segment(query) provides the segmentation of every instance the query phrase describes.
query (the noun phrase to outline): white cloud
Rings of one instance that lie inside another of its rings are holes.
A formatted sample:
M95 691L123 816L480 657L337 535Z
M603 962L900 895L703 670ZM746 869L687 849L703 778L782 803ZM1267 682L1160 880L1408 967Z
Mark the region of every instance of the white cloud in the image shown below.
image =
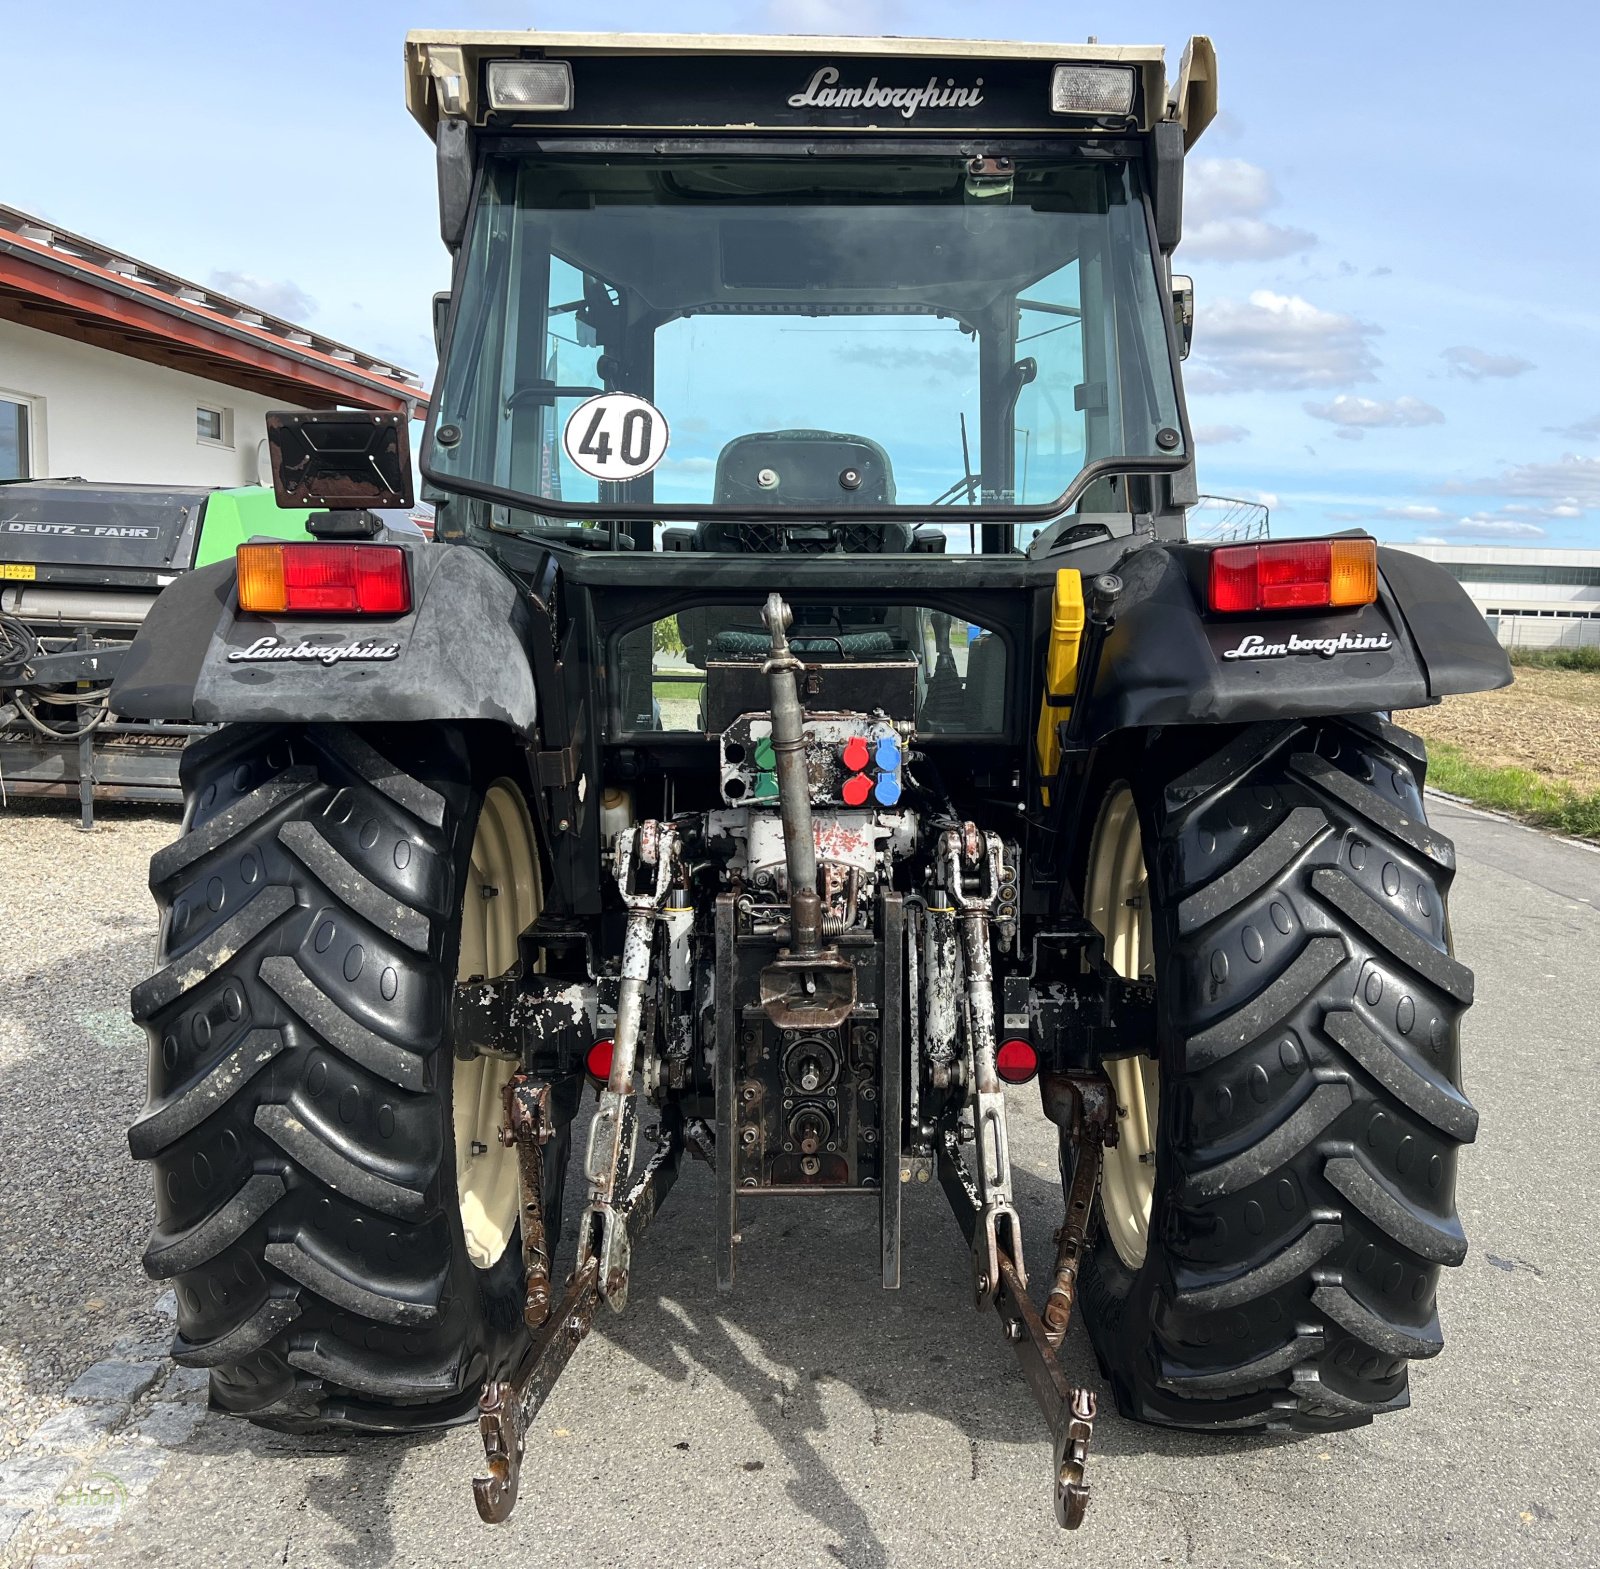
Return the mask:
M836 35L879 34L890 30L890 24L900 16L900 6L891 0L767 0L763 16L770 31L782 33Z
M1269 174L1259 166L1238 158L1200 158L1189 161L1186 166L1185 205L1187 216L1202 224L1218 218L1258 215L1275 204L1278 198Z
M1549 516L1574 517L1591 510L1600 510L1600 459L1568 454L1554 463L1529 463L1512 466L1494 478L1452 482L1444 487L1448 492L1473 494L1494 493L1510 496L1534 498L1566 510L1544 513Z
M1514 354L1496 354L1473 346L1460 345L1445 349L1440 356L1448 362L1452 375L1472 380L1514 377L1535 368L1533 362Z
M1266 507L1270 510L1278 507L1280 503L1280 496L1276 493L1257 489L1250 487L1236 487L1237 493L1236 499L1251 501Z
M213 270L208 276L208 286L266 314L298 322L316 313L317 303L295 283L285 280L269 280L247 272L234 270Z
M1442 523L1448 520L1451 515L1441 508L1431 505L1408 504L1400 506L1384 508L1371 515L1382 520L1421 523Z
M909 345L884 345L878 340L845 344L837 353L841 360L930 377L975 375L975 354L971 349L958 346L938 348Z
M1243 159L1204 158L1194 160L1186 167L1185 232L1181 250L1183 258L1223 261L1276 259L1307 250L1316 244L1316 236L1308 231L1267 221L1262 215L1277 204L1278 197L1267 171Z
M1566 427L1545 427L1555 433L1576 440L1600 440L1600 412Z
M1248 438L1250 431L1243 426L1228 424L1194 426L1193 433L1198 446L1213 446L1236 443Z
M1455 539L1525 540L1546 538L1546 530L1534 524L1490 515L1479 514L1462 518L1446 526L1445 532Z
M1418 535L1409 543L1434 546L1443 546L1451 543L1442 536L1426 535Z
M1376 400L1341 393L1327 403L1304 403L1305 411L1313 417L1342 427L1366 429L1413 427L1444 422L1444 415L1438 408L1411 396L1403 396L1392 401Z
M1365 432L1361 428L1345 426L1337 429L1334 433L1337 438L1349 441L1360 441L1364 439Z
M1316 244L1316 236L1309 231L1256 218L1231 218L1211 221L1186 227L1181 252L1185 259L1222 261L1279 259L1308 249Z
M1379 363L1370 343L1381 329L1351 316L1318 308L1300 297L1262 289L1253 292L1246 301L1219 300L1203 312L1196 333L1196 369L1188 379L1192 389L1201 391L1314 390L1373 380Z

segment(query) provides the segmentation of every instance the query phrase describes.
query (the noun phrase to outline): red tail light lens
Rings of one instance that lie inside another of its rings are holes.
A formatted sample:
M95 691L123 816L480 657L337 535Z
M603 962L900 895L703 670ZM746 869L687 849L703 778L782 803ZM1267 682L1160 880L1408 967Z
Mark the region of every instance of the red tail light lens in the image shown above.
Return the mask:
M609 1081L614 1053L614 1042L610 1039L596 1040L586 1055L586 1071L593 1078L602 1083Z
M267 614L401 614L412 607L405 549L393 545L309 543L249 544L237 548L239 606L244 611Z
M1028 1040L1014 1037L1001 1043L996 1052L996 1071L1004 1082L1015 1085L1026 1083L1037 1074L1039 1066L1038 1052Z
M1216 612L1233 613L1283 609L1352 607L1373 602L1377 595L1376 542L1370 539L1325 539L1224 547L1211 552L1209 607Z

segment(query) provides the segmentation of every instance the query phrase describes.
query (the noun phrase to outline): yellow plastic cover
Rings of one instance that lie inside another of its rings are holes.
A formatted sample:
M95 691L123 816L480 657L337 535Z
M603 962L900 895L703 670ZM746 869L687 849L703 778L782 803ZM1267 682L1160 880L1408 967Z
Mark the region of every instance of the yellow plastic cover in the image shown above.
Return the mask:
M1036 749L1043 777L1048 780L1054 777L1060 765L1060 747L1057 725L1065 716L1066 700L1072 698L1076 687L1078 659L1085 619L1081 573L1075 569L1061 569L1057 571L1052 603L1050 639L1046 654L1045 684L1036 736Z

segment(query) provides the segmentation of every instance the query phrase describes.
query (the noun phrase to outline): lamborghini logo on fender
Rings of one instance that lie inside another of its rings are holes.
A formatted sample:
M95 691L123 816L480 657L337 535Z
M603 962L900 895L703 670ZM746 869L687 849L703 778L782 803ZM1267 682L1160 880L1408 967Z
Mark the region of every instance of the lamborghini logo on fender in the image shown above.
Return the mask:
M1326 658L1343 653L1382 651L1392 647L1392 640L1387 632L1372 635L1343 632L1336 637L1304 638L1292 633L1283 641L1270 641L1258 634L1247 634L1235 648L1224 651L1222 657L1229 660L1278 658L1303 654L1315 654Z
M229 662L287 661L320 663L329 667L341 662L356 661L384 661L396 659L400 653L399 644L355 641L347 644L312 644L304 642L287 643L274 636L268 635L258 638L245 648L231 650L227 656Z

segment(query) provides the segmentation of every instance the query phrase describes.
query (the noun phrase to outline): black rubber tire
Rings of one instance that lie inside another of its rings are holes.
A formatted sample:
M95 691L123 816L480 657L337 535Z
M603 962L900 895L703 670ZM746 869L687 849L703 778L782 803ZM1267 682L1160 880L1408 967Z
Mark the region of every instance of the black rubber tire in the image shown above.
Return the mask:
M515 1237L492 1269L478 1270L465 1252L454 1172L449 1015L459 947L461 891L484 791L500 769L451 727L230 726L189 746L181 762L187 805L183 836L153 857L150 883L163 912L156 974L133 990L132 1010L150 1038L150 1104L128 1134L132 1154L154 1166L157 1220L143 1261L152 1277L171 1281L177 1300L176 1361L210 1369L213 1405L277 1426L409 1429L469 1419L482 1378L506 1369L522 1345L520 1244ZM558 1237L569 1127L547 1151L545 1203Z
M1322 1431L1349 1427L1408 1404L1408 1365L1443 1346L1434 1295L1442 1266L1461 1263L1467 1244L1453 1204L1458 1147L1474 1138L1478 1116L1461 1092L1457 1025L1472 996L1472 975L1451 956L1445 897L1455 864L1452 844L1427 826L1421 795L1426 759L1419 739L1377 717L1258 725L1206 743L1190 731L1159 736L1135 768L1122 765L1139 807L1153 916L1162 1077L1152 1228L1143 1267L1131 1272L1102 1231L1085 1262L1080 1291L1089 1335L1124 1416L1175 1427Z

